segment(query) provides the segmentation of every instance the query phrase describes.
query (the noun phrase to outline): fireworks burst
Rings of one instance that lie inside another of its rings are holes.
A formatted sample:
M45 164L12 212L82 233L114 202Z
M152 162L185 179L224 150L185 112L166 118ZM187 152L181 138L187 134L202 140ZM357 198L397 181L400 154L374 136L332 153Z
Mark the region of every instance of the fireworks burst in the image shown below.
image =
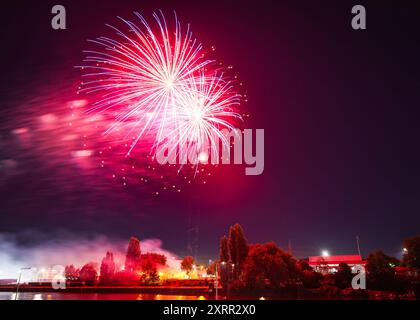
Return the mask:
M138 25L130 21L120 18L127 30L126 32L109 25L116 33L118 40L104 37L89 41L101 47L103 51L86 51L85 65L81 68L89 71L83 75L84 80L79 92L101 95L98 101L94 103L89 112L99 113L109 111L115 112L115 122L107 129L106 134L123 128L130 140L129 154L140 140L152 136L153 142L152 151L164 143L170 143L180 152L197 152L205 145L216 149L216 139L221 139L222 144L230 144L220 131L224 128L232 129L231 120L241 118L234 110L239 104L240 96L234 92L232 84L223 79L223 73L212 68L213 61L205 59L201 44L194 39L189 25L184 33L175 13L175 27L172 32L167 24L163 12L153 14L157 29L156 33L139 13L134 13L140 22Z
M219 140L222 146L229 146L230 142L227 138L222 129L234 130L232 123L236 119L241 119L240 115L233 111L233 107L240 105L240 95L232 92L232 84L223 80L221 75L215 73L211 76L207 76L201 71L201 75L191 79L188 84L188 88L183 95L179 95L179 100L175 109L176 114L173 118L175 129L167 134L168 140L166 143L173 149L169 151L176 151L183 155L188 156L192 159L197 158L198 161L206 162L210 151L217 159L219 151Z

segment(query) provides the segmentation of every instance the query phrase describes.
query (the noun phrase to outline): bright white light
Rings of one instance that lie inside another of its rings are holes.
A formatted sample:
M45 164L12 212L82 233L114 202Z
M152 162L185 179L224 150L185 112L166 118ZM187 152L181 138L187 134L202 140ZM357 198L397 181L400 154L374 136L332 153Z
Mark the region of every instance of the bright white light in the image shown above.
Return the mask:
M209 158L209 154L207 152L203 151L198 155L198 160L203 164L207 163L207 162Z
M323 250L321 254L323 257L327 257L331 255L330 254L328 250Z
M172 78L168 78L166 81L165 86L168 91L172 90L174 87L174 82Z
M92 155L92 151L90 150L76 150L78 151L73 151L71 154L73 158L83 158L90 157Z
M202 121L203 113L199 108L196 108L191 111L191 115L192 121L198 125Z

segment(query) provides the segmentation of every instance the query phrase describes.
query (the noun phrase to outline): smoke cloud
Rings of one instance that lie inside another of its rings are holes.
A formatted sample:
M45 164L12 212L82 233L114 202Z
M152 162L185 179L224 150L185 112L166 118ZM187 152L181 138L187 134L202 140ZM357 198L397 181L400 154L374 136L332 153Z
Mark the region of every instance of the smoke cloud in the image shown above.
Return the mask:
M28 271L22 271L22 281L29 280L33 277L34 271L50 268L57 265L65 266L72 264L76 267L81 267L85 264L91 262L97 263L99 266L107 251L113 251L117 268L121 268L124 264L125 260L125 254L128 243L128 239L110 239L106 236L100 235L90 238L84 238L79 236L69 237L67 234L64 239L43 235L36 234L38 239L43 240L35 244L27 243L22 243L22 235L17 236L5 233L0 233L0 279L17 279L20 269L29 267L34 270ZM162 248L162 241L158 239L140 239L142 253L156 253L165 255L167 259L167 266L173 270L180 270L180 260L176 254Z

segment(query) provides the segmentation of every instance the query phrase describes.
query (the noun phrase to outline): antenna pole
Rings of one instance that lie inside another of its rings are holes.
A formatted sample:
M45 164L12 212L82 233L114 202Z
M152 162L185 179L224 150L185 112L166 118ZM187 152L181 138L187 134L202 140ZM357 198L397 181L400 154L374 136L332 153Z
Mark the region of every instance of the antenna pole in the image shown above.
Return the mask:
M359 256L361 256L360 244L359 237L360 236L356 235L356 239L358 252Z

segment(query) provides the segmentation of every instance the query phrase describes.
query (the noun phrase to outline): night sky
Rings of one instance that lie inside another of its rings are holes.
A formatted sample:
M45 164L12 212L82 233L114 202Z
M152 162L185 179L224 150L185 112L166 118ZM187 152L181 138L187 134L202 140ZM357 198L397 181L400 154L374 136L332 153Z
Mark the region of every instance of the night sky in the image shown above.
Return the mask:
M364 256L376 248L398 256L404 238L418 234L420 224L419 109L420 6L414 2L362 1L367 10L367 30L356 31L351 28L351 8L360 1L272 1L166 1L18 1L2 4L0 23L1 44L0 167L0 234L13 234L21 246L30 246L51 237L91 237L102 234L112 239L127 239L131 236L161 239L165 248L181 255L187 254L188 228L198 225L198 256L203 260L217 255L219 238L236 222L242 225L250 242L274 241L285 249L290 239L294 254L300 257L319 254L322 248L334 254L357 253L355 236L359 235ZM71 151L64 140L52 140L60 128L41 130L35 120L47 114L63 115L56 105L81 98L75 95L81 72L73 67L80 64L89 39L106 33L105 23L115 23L117 15L131 19L134 10L149 18L159 8L169 17L174 9L182 23L190 23L194 34L206 47L215 46L217 59L227 65L233 65L249 98L242 108L251 115L244 127L265 130L265 170L262 176L245 176L243 167L231 165L218 167L205 185L195 184L175 193L152 197L147 187L130 185L124 188L88 166L80 167L70 160ZM50 27L51 7L61 3L67 10L67 30L55 31ZM30 130L27 145L16 138L16 129Z

